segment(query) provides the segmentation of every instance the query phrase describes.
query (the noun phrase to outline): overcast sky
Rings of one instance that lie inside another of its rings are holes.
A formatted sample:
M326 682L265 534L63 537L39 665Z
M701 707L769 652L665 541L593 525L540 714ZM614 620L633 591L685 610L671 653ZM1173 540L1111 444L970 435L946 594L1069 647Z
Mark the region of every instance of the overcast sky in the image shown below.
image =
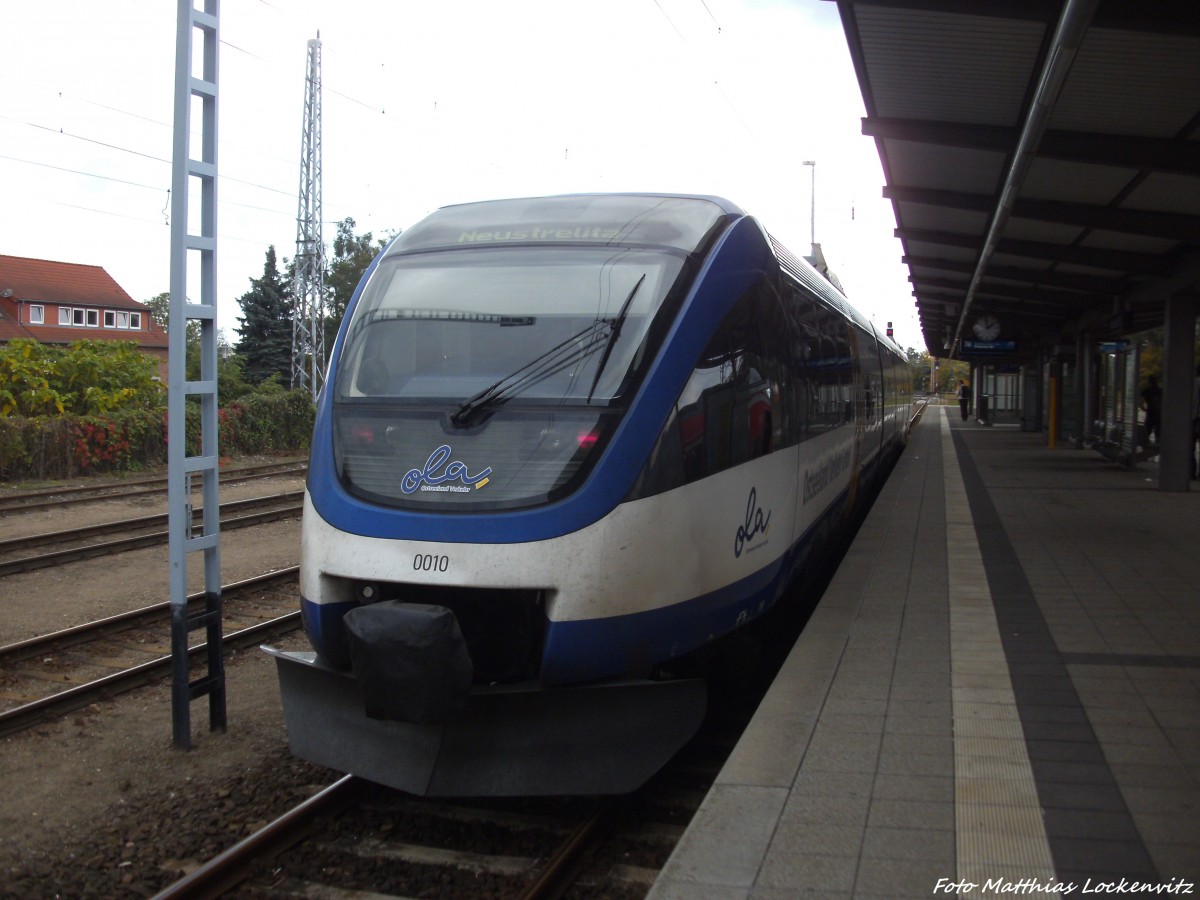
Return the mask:
M797 254L809 252L812 169L801 162L815 159L815 235L853 303L881 327L891 319L899 344L924 349L890 204L881 197L883 175L873 140L861 135L862 101L834 3L818 0L225 0L221 9L219 96L218 324L236 344L240 297L262 272L266 248L273 243L281 260L294 256L307 42L321 32L324 238L330 244L338 220L354 217L356 233L402 231L439 206L474 200L583 191L640 191L718 194L740 205ZM0 2L0 30L7 38L0 87L0 253L103 266L135 300L169 290L169 229L176 6L171 0L57 0L47 3Z

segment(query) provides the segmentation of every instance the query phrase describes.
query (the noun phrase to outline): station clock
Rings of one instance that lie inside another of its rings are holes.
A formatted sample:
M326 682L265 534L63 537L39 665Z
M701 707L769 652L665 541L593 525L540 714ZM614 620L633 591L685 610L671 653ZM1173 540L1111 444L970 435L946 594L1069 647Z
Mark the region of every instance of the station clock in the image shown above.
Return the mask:
M973 331L976 337L982 341L991 341L995 340L999 337L1001 329L1000 322L994 315L988 314L984 314L977 319L973 326Z

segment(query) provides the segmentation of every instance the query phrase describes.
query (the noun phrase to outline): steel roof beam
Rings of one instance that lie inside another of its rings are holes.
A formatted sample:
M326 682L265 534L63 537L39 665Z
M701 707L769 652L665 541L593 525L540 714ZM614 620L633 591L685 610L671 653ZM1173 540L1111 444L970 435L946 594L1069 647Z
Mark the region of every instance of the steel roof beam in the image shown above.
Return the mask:
M1166 35L1200 35L1200 19L1196 14L1195 0L1153 0L1153 2L1131 3L1126 0L1110 0L1101 4L1092 23L1101 28Z
M1081 132L1047 131L1037 149L1036 155L1040 157L1158 172L1187 175L1200 175L1200 143L1190 140L1153 138Z
M1078 315L1089 307L1065 308L1060 306L1036 308L1031 308L1018 301L997 301L988 305L988 311L1002 315L1008 324L1020 326L1024 319L1032 323L1042 323L1046 321L1063 321ZM931 309L918 308L918 316L924 326L936 328L940 339L946 326L952 326L956 321L956 316L937 311L936 306L942 305L939 300Z
M1055 21L1057 10L1056 6L1043 0L973 0L966 8L960 0L870 0L869 6L960 15L967 15L1006 19L1019 19L1050 23Z
M923 290L916 304L919 310L926 311L951 320L955 320L961 307L962 291L945 292L932 285L930 289ZM988 306L989 310L998 305L1013 303L1022 304L1027 303L1032 306L1047 306L1053 309L1061 308L1062 301L1047 301L1038 299L989 297L989 304L982 304ZM948 312L944 309L947 305L955 307L955 312ZM1075 302L1072 306L1086 306L1089 304Z
M1089 298L1109 300L1105 295L1083 295L1076 293L1017 286L1009 284L997 284L989 281L980 284L977 293L981 300L985 297L1017 299L1027 303L1050 306L1058 305L1071 306ZM965 289L965 283L959 280L943 278L919 278L910 276L909 280L917 289L923 291L926 286L954 290Z
M1200 176L1200 142L1182 139L1168 139L1047 129L1035 151L1035 157L1129 168L1138 170ZM875 138L1008 153L1018 133L1012 128L937 121L884 118L863 118L862 133Z
M1161 276L1170 274L1172 268L1169 261L1157 255L1103 248L1093 248L1015 239L1001 239L994 251L1004 255L1060 262L1106 270L1122 270L1134 275ZM927 229L904 229L896 228L894 234L906 242L929 243L976 250L982 243L982 237L976 235Z
M1012 217L1072 225L1080 227L1164 238L1170 240L1200 242L1200 219L1188 214L1139 210L1046 200L1014 199L1009 210ZM988 195L945 190L891 186L884 186L883 197L901 203L910 203L979 212L990 212L995 201Z
M1082 227L1178 241L1200 242L1200 218L1189 214L1107 207L1043 200L1019 199L1013 204L1012 217L1074 225Z
M986 275L993 278L1047 285L1078 291L1116 296L1125 293L1128 284L1122 279L1109 279L1101 277L1059 272L1054 270L1022 268L1013 266L990 266ZM901 257L901 262L912 267L922 267L951 272L969 273L973 271L973 264L963 261L949 260L932 257L906 256Z

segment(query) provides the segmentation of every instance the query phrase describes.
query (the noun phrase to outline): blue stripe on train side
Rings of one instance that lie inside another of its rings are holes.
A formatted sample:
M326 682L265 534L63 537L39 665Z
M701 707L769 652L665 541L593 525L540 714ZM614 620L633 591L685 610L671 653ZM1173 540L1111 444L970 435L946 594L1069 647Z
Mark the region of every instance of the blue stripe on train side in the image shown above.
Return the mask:
M797 574L813 544L835 518L841 516L849 493L842 490L822 515L779 559L741 580L695 598L653 610L619 616L549 623L543 649L541 680L548 685L624 676L676 658L736 629L747 620L753 620L771 608L781 592ZM350 666L349 649L341 617L358 605L356 601L319 605L303 597L301 601L305 630L315 650L329 662L342 667Z
M350 660L348 639L342 621L344 615L359 605L357 601L318 604L301 595L301 611L303 627L313 649L329 663L342 668L350 666Z
M689 294L657 357L601 459L578 491L558 502L534 508L488 513L433 514L378 507L351 496L336 479L332 443L332 383L327 383L318 407L309 472L309 489L315 509L337 530L372 537L453 542L515 543L542 540L574 531L601 519L624 499L639 473L712 330L734 303L765 271L778 267L762 230L755 220L744 217L731 224L703 265ZM329 371L336 377L341 340L340 336Z
M625 676L678 656L735 629L743 610L750 619L758 616L771 607L790 567L784 556L745 579L697 598L649 611L611 617L548 623L543 653L541 680L548 685ZM315 650L330 663L344 668L350 665L349 649L342 617L358 603L316 604L302 597L302 617L307 635Z
M732 631L741 624L739 617L750 620L767 611L774 603L782 583L781 575L789 568L782 557L746 578L700 597L652 610L612 617L550 623L546 635L540 679L547 685L564 684L648 672L654 665L676 658Z

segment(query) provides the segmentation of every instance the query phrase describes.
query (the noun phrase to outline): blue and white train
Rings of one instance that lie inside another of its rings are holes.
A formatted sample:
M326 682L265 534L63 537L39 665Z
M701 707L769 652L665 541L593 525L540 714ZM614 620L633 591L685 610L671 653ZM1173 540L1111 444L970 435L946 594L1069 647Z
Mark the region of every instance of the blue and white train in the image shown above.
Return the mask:
M911 384L903 354L810 265L789 253L738 207L719 197L615 193L494 201L442 208L393 240L366 272L340 329L317 414L304 508L300 586L304 626L315 653L276 651L292 752L304 758L420 795L499 795L625 792L647 779L693 734L705 712L704 682L666 676L672 664L760 617L780 599L813 551L842 526L906 440Z

